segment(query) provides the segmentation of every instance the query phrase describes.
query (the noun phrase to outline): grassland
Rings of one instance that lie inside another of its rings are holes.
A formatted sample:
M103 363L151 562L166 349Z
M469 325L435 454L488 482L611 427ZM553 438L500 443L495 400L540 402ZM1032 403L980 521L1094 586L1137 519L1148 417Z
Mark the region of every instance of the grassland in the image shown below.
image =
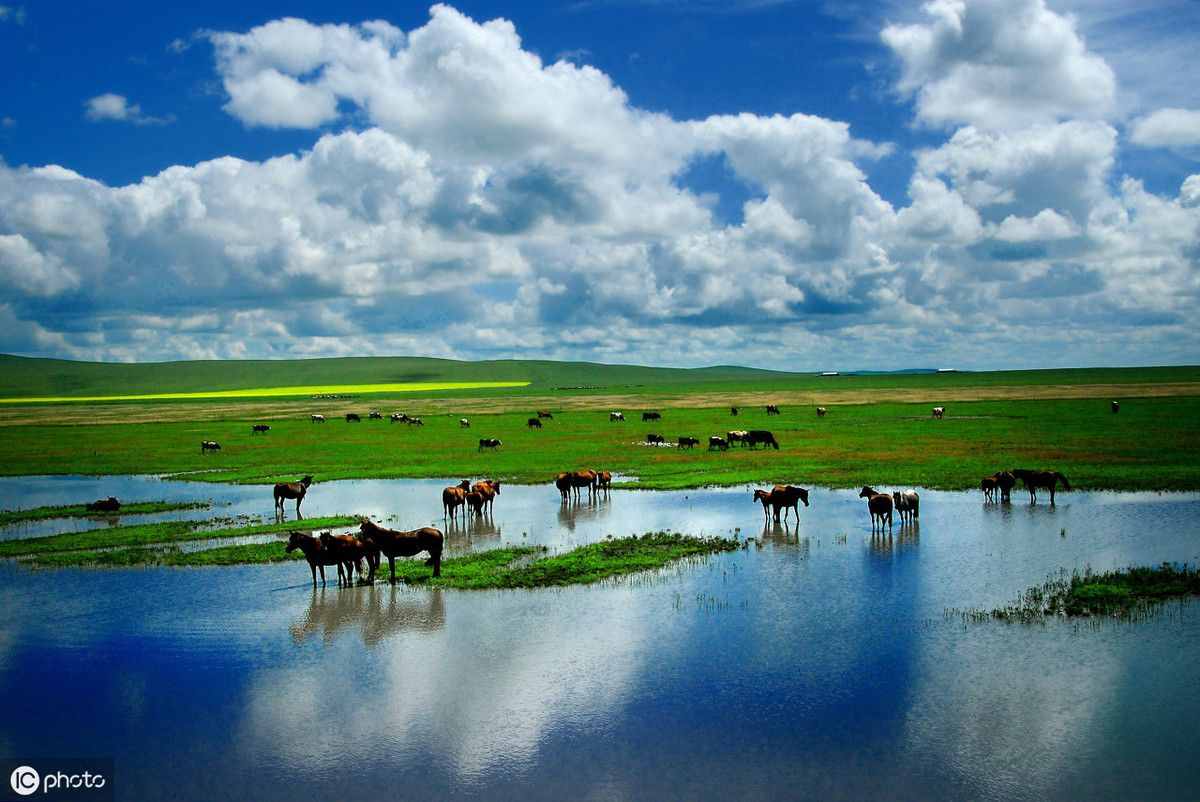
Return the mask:
M98 365L0 357L19 376L0 379L0 396L27 380L31 392L47 388L64 395L151 389L190 393L206 381L216 389L273 385L285 373L309 384L392 381L529 381L527 387L418 392L402 398L309 399L237 398L181 401L4 405L0 410L0 475L164 473L203 481L271 482L311 473L318 482L344 478L493 477L524 483L548 482L559 471L590 466L630 476L626 484L662 489L777 481L839 487L878 483L952 489L974 488L982 475L1017 466L1055 468L1083 489L1200 490L1200 367L1099 369L822 377L734 368L687 370L540 362L459 363L444 360L378 359L253 363L171 363L163 365ZM641 444L648 432L699 437L753 427L773 430L783 447L779 451L654 448ZM423 415L423 428L367 420L351 425L334 416L370 407ZM537 408L555 411L542 430L529 431L525 423ZM219 440L221 452L200 454L199 440ZM477 449L483 436L504 441L495 452ZM641 410L661 410L663 420L643 425ZM931 404L947 406L946 420L929 419ZM624 410L627 423L609 423L608 411ZM270 423L267 435L251 435L251 423ZM309 423L313 411L330 416L326 425ZM766 403L781 404L783 415L766 416ZM1120 415L1109 413L1109 399L1122 400ZM831 409L825 419L814 416L817 404ZM730 416L729 405L742 406L742 415Z
M122 505L118 512L89 510L86 504L49 506L44 506L20 510L10 510L0 511L0 527L17 523L62 518L99 517L105 518L207 508L211 506L209 502L168 502L156 501L128 503Z
M606 540L576 548L561 554L545 556L545 546L513 546L454 557L442 561L441 576L436 578L422 560L397 560L396 569L397 580L435 587L476 590L487 589L528 589L593 583L633 573L661 568L674 562L741 548L743 543L729 538L700 538L673 533L661 532L632 537ZM29 562L40 567L126 567L152 565L203 567L239 564L259 564L302 559L300 552L286 553L281 543L237 545L187 553L174 548L126 548L107 551L80 551L40 555ZM386 578L387 565L384 561L379 576Z
M366 395L385 396L396 393L418 393L425 392L515 388L525 386L529 382L410 382L402 383L315 385L272 387L256 387L227 390L210 390L187 392L131 394L99 396L76 395L66 396L16 397L0 398L0 404L32 404L94 402L188 400L295 397L327 395Z

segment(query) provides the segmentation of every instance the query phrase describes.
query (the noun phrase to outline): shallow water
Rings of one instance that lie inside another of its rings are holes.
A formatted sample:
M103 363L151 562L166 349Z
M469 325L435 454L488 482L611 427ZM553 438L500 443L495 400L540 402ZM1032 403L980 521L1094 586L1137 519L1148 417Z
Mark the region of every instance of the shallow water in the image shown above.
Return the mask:
M387 587L312 590L305 564L237 568L41 571L0 563L0 755L114 756L117 799L350 798L365 794L460 798L780 797L953 799L1196 798L1200 751L1200 605L1171 603L1149 621L1138 623L965 624L945 609L1002 605L1059 568L1108 568L1167 560L1200 562L1200 495L1063 493L1054 509L1015 492L1013 505L984 505L978 494L923 492L920 526L895 526L891 537L872 537L864 505L852 492L815 489L797 527L766 527L747 487L674 493L617 491L598 503L563 510L553 487L504 487L490 522L450 534L453 550L527 541L564 547L605 536L660 529L755 538L750 549L603 586L539 591L456 592ZM271 515L270 488L166 483L142 477L0 479L0 507L69 502L112 494L124 499L215 499L221 514ZM361 511L407 528L441 521L439 480L342 482L314 485L302 508L307 516Z

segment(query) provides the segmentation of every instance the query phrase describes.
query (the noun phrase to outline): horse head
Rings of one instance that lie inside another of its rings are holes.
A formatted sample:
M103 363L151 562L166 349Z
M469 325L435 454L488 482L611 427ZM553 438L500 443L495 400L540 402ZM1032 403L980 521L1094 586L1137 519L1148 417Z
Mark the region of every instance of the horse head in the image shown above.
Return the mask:
M314 478L310 475L305 475L300 482L301 485L306 488L310 486Z
M869 498L872 496L877 495L877 492L872 488L868 486L864 486L860 491L859 498Z
M797 488L799 497L806 507L810 506L809 505L809 494L807 489L803 488Z

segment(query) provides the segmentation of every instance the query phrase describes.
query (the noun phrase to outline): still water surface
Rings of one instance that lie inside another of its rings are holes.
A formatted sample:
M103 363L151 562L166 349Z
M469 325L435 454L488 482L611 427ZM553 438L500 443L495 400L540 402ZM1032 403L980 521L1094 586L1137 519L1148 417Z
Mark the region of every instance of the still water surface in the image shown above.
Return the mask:
M1135 624L966 625L946 608L999 606L1056 570L1200 559L1200 495L1064 493L1055 509L1015 492L1013 505L984 505L978 494L923 492L920 526L894 527L892 538L872 537L864 504L847 491L814 490L798 527L766 527L746 488L667 493L615 491L602 503L563 510L553 487L504 487L492 521L450 534L455 550L526 541L565 547L603 537L663 529L755 538L748 550L614 584L546 591L444 592L389 586L312 590L304 564L236 568L37 571L0 563L0 756L114 756L118 799L345 799L380 793L385 798L710 798L1195 799L1200 783L1200 604L1170 605L1151 621ZM144 476L0 479L0 509L97 498L214 500L217 514L271 516L270 488L164 482ZM440 481L347 481L315 485L304 505L305 515L366 512L406 528L440 521ZM30 526L0 538L45 533Z

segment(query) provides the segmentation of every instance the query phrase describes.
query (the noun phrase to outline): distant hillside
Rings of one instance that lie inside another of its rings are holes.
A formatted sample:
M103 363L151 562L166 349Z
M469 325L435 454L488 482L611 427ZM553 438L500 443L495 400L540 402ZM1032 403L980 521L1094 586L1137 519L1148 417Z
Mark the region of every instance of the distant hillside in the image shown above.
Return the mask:
M0 397L113 395L126 394L184 392L313 385L456 381L529 381L532 388L545 389L608 386L693 384L714 381L755 381L798 378L793 374L731 366L685 369L538 360L502 360L471 362L419 357L379 357L270 360L189 361L156 363L97 363L0 355Z

